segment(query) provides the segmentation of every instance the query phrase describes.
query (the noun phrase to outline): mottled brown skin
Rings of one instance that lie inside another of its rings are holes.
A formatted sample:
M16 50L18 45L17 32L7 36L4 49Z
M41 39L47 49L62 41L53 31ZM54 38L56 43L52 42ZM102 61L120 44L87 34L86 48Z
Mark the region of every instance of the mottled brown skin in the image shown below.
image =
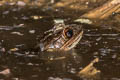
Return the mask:
M51 51L58 50L62 50L66 51L71 49L76 46L78 42L79 42L81 38L83 33L82 26L83 25L71 24L67 25L63 24L55 24L55 26L51 29L45 32L44 32L43 36L40 40L40 43L36 46L39 46L42 52L43 51Z

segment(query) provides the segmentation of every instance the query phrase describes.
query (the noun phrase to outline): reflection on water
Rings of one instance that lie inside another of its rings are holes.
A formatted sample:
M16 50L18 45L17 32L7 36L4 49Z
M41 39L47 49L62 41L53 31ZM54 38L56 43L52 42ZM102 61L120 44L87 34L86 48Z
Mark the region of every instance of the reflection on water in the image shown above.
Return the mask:
M66 14L62 15L59 14L59 10L54 16L51 11L51 13L46 11L46 12L39 10L39 8L33 8L31 7L26 9L17 7L7 7L5 8L1 8L0 17L0 59L1 57L0 64L0 78L3 79L10 79L17 80L15 79L30 80L79 80L83 78L81 76L77 76L77 73L83 69L93 60L97 57L99 58L99 62L98 62L93 65L96 69L101 71L101 74L96 78L95 79L103 80L107 80L109 79L114 80L118 80L119 78L120 72L120 54L119 56L120 49L119 51L120 45L119 47L120 41L120 33L110 28L102 27L101 28L91 27L94 25L87 25L83 24L84 26L84 34L82 39L76 47L75 49L67 52L40 52L34 51L33 47L36 45L37 39L35 39L45 31L53 27L53 20L57 18L62 18L67 21L67 20L72 19L73 15L71 16ZM42 18L34 20L34 19L30 17L35 15L42 16ZM9 75L4 74L9 72Z

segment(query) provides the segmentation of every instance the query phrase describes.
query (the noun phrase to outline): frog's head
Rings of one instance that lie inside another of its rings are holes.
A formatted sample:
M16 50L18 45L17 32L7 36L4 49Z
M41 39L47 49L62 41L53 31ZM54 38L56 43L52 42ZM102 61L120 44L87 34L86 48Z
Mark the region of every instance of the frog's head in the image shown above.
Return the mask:
M43 37L40 39L40 43L37 45L40 47L41 51L49 51L58 50L62 50L66 51L71 49L77 45L81 38L83 33L82 26L83 25L71 24L67 25L63 24L54 24L56 25L52 28L54 29L51 29L45 32L44 33Z

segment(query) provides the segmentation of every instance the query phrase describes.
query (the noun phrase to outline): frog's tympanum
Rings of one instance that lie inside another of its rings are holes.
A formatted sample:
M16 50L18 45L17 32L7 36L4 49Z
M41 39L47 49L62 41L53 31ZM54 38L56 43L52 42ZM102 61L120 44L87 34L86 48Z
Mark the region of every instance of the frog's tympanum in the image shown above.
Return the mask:
M55 24L55 26L51 29L45 32L44 33L43 37L40 39L40 43L36 46L39 46L42 52L43 51L47 51L60 50L68 51L69 50L76 46L76 45L80 40L82 36L83 33L82 26L83 25L73 24L66 25L62 23L58 23L60 24Z

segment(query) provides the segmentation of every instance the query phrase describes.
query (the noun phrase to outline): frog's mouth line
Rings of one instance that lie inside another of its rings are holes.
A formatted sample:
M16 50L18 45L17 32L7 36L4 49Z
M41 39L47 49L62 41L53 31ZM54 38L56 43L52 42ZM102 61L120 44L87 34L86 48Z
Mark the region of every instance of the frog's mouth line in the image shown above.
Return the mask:
M74 47L75 47L82 37L83 32L82 30L79 34L72 38L68 41L59 49L64 50L66 51L69 50Z

